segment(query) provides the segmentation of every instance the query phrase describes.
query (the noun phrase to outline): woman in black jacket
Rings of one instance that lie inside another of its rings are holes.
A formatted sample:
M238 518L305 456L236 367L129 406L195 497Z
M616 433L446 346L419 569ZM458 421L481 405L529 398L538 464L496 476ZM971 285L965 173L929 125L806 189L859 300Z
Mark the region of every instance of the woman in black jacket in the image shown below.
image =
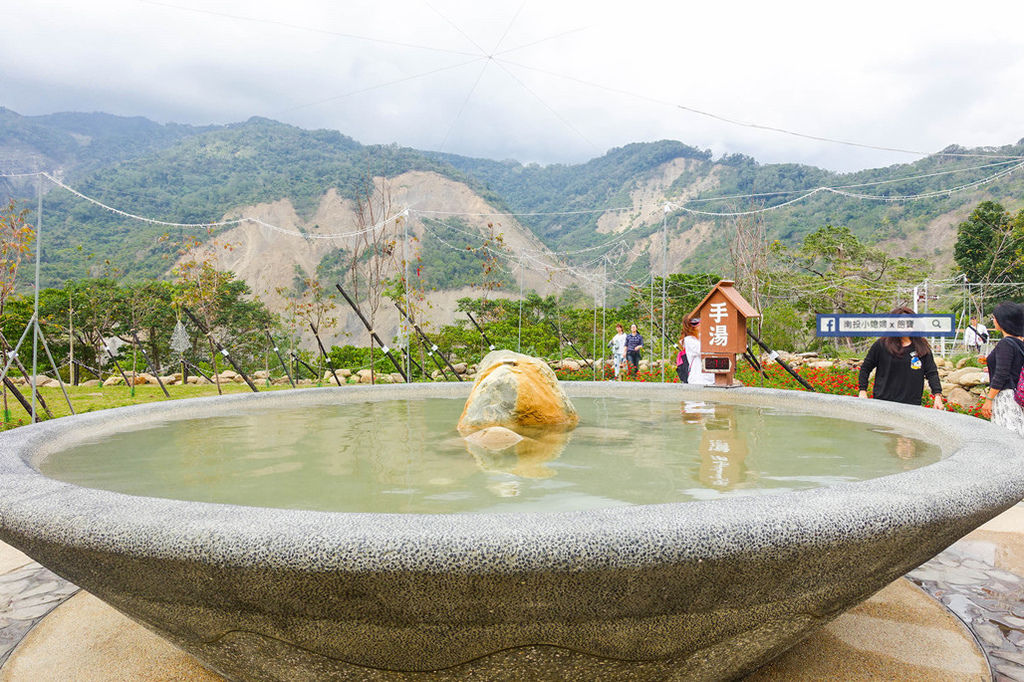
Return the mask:
M927 377L934 401L933 407L943 409L941 386L936 365L928 342L922 337L881 337L873 344L861 366L858 384L860 398L867 398L867 387L871 371L875 370L873 398L921 406L923 399L924 382ZM909 308L901 307L893 310L891 314L914 314Z
M982 415L991 418L992 422L1024 437L1024 411L1016 402L1013 394L1018 382L1024 362L1024 307L1011 302L1004 302L997 305L993 311L994 327L1004 335L986 358L990 378L988 395L981 408Z

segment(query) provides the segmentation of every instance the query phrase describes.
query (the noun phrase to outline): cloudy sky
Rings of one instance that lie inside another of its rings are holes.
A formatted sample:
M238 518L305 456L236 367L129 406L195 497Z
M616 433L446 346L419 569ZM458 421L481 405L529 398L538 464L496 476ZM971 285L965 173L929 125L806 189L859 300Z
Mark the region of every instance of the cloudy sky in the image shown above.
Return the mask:
M0 42L0 104L25 115L67 111L99 111L193 124L228 123L259 115L307 128L334 128L364 143L390 143L475 156L546 163L582 161L629 142L671 138L719 154L740 152L766 162L796 161L843 171L915 160L915 155L832 143L746 127L701 114L866 145L930 152L954 143L967 146L1002 145L1024 138L1024 2L981 0L969 3L869 1L857 3L653 2L530 0L292 0L288 2L261 0L31 0L5 6L4 40Z

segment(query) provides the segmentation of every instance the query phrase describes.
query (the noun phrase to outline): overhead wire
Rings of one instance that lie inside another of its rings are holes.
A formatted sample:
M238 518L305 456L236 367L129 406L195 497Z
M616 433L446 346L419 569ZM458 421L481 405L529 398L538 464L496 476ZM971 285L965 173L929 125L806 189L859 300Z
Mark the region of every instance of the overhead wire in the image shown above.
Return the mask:
M575 82L590 87L674 108L737 126L783 134L800 138L860 148L922 156L930 156L935 155L956 157L1011 158L1024 158L1019 155L1010 156L1006 155L983 154L937 151L923 151L863 143L817 135L808 134L779 127L741 120L678 103L623 89L607 86L584 79L504 59L499 60L512 66Z
M249 22L283 27L289 29L355 40L408 48L468 56L475 56L473 53L427 45L412 43L386 38L366 36L316 27L305 26L282 21L234 14L201 8L185 6L156 0L136 0L140 3L195 13Z

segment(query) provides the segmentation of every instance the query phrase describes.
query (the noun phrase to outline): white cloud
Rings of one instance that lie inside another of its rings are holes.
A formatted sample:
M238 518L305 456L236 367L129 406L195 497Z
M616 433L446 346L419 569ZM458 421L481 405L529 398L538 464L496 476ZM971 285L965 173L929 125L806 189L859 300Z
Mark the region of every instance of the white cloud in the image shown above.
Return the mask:
M811 134L884 146L934 151L949 144L1002 145L1024 137L1019 113L1024 107L1024 40L1019 33L1024 5L983 0L972 4L865 2L855 6L814 3L525 2L518 0L482 3L457 0L328 3L303 0L288 2L95 0L91 2L21 2L5 11L9 30L0 46L4 105L26 115L66 110L93 110L198 124L231 122L259 114L305 127L332 127L365 143L387 142L472 155L546 162L575 162L632 141L672 138L720 153L745 153L764 161L799 161L843 170L913 160L905 155L870 151L734 126L675 108L680 104L729 117Z

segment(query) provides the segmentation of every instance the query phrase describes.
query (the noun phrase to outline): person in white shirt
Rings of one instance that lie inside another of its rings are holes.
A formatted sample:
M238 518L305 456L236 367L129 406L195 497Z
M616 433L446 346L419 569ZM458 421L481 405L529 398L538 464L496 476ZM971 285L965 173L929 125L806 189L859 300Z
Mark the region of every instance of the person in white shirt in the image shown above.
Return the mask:
M970 351L976 354L980 354L983 346L988 340L988 332L986 326L978 321L977 317L971 317L968 326L964 333L964 345Z
M699 338L699 329L700 319L696 318L690 321L692 331L685 336L684 344L686 355L690 362L688 384L713 384L715 380L714 375L709 373L703 372L703 367L701 355L701 346Z
M626 334L624 333L622 324L616 324L616 333L608 344L612 351L613 359L614 375L616 379L619 379L621 369L625 361L625 348Z

